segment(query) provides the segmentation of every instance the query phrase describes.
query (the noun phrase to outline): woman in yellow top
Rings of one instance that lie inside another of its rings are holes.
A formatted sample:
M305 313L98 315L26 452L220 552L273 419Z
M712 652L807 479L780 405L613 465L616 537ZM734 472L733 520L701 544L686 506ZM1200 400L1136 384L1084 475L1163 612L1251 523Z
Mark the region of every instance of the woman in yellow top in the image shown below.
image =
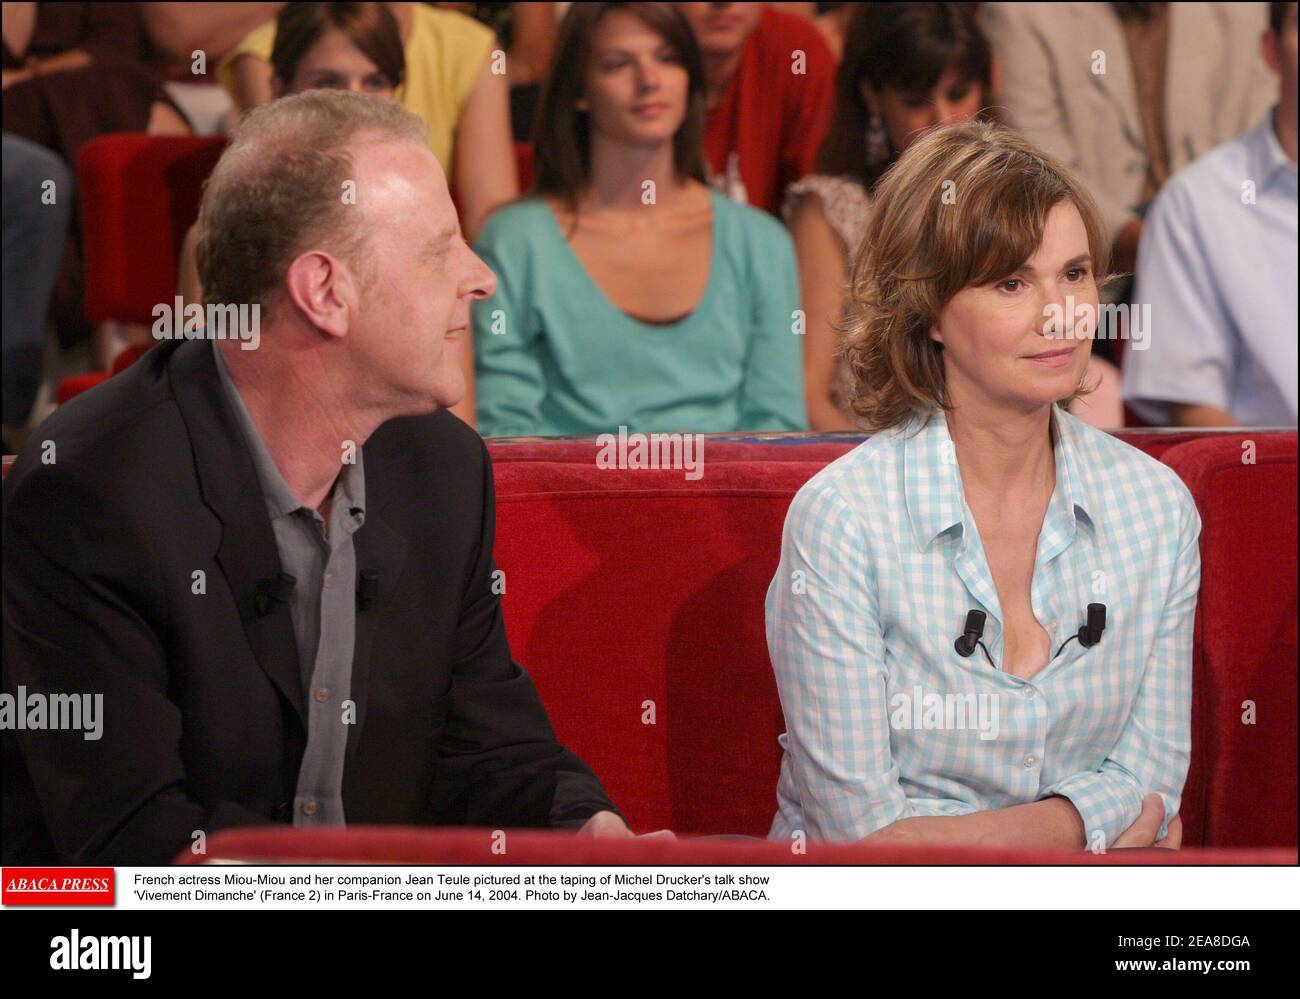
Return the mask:
M435 9L423 3L388 3L400 27L407 73L395 96L402 105L420 116L430 125L430 147L450 178L467 240L473 241L482 223L494 208L518 196L518 184L509 121L509 94L504 53L499 50L492 32L471 18L452 11ZM242 113L275 97L270 59L275 39L274 21L257 28L221 61L218 77ZM339 4L329 6L348 7L360 5Z

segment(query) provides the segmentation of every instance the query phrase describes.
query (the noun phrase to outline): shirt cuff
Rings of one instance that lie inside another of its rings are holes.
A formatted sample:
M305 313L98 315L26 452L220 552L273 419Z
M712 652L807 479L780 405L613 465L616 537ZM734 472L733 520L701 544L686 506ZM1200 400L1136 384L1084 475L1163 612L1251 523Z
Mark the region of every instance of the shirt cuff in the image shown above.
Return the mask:
M1140 816L1142 797L1138 789L1131 782L1100 771L1072 775L1044 789L1039 796L1040 800L1053 795L1064 797L1072 803L1083 820L1086 848L1102 853L1115 843L1118 837ZM1167 830L1167 821L1164 821L1158 838L1163 838Z

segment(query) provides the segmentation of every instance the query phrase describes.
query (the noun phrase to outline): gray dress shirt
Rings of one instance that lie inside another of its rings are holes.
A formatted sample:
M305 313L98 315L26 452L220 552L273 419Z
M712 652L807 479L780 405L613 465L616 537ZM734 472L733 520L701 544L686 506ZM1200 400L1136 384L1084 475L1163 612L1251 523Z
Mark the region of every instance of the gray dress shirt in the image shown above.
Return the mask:
M355 463L342 462L331 496L329 525L318 511L306 507L291 491L267 449L227 369L217 340L211 341L220 377L244 434L265 499L283 570L296 578L290 608L308 713L308 737L294 798L294 826L345 825L342 797L343 770L349 727L356 719L350 698L355 637L357 569L353 535L364 523L365 491L361 448L355 450Z

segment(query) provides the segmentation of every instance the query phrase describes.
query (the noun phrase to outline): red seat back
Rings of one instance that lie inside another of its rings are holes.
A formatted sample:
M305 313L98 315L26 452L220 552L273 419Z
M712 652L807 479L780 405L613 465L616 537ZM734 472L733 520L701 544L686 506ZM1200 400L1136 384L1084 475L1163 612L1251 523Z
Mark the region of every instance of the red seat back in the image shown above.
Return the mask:
M178 255L187 229L196 220L203 184L226 146L223 138L155 137L140 133L116 133L98 137L85 145L77 168L85 247L85 305L87 318L93 323L110 320L150 325L154 321L153 310L158 303L171 303L175 295Z
M1242 433L1196 440L1168 450L1163 460L1181 476L1193 494L1202 519L1202 578L1197 614L1193 671L1193 752L1182 811L1185 844L1221 846L1294 846L1297 834L1297 435Z

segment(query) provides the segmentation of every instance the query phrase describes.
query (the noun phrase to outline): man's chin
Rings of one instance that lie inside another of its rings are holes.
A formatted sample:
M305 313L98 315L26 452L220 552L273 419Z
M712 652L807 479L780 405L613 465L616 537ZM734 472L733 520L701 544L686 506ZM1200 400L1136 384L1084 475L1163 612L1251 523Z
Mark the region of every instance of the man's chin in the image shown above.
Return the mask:
M457 368L454 378L441 379L432 392L432 399L438 409L449 409L458 404L465 398L467 389L463 376Z

